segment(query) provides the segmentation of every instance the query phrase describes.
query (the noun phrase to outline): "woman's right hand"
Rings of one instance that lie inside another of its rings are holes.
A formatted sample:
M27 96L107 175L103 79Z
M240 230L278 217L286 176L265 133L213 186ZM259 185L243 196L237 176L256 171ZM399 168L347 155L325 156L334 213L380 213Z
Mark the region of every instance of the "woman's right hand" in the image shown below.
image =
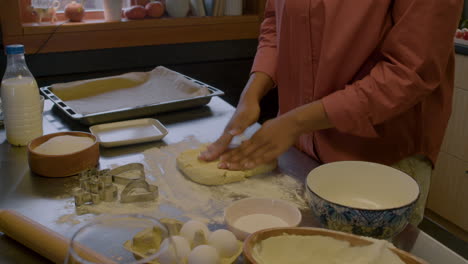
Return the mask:
M222 134L215 142L208 146L207 150L199 154L199 159L206 161L212 161L217 159L228 149L233 137L241 134L251 125L258 121L260 114L260 107L259 103L261 99L268 91L274 87L274 83L270 76L262 72L254 72L250 77L243 91L238 105L235 112L228 123Z
M212 161L218 159L228 148L234 136L240 135L244 132L246 128L255 123L258 119L260 115L260 109L259 102L255 100L241 100L236 109L236 110L231 119L225 128L222 135L213 143L207 147L207 150L201 153L199 157L202 160L208 161Z

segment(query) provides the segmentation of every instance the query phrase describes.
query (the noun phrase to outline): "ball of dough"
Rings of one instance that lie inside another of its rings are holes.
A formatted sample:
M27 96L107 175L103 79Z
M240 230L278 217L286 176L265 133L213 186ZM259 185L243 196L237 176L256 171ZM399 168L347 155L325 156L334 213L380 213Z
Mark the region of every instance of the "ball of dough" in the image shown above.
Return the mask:
M223 229L219 229L211 233L208 239L208 244L216 248L219 253L221 257L226 258L232 257L234 255L239 251L239 245L238 241L233 233L227 230Z
M164 239L159 249L157 259L160 264L175 264L183 262L187 258L190 253L191 249L188 241L184 237L178 236L172 236L172 239L168 238ZM175 244L172 244L172 240L173 242ZM177 250L177 255L175 254ZM179 260L176 258L179 257Z
M220 257L217 251L214 247L207 245L201 245L196 247L195 247L190 253L188 257L188 264L219 264L220 262Z
M184 237L189 242L192 247L198 245L194 245L195 240L197 231L201 231L203 233L204 237L205 238L201 240L206 240L204 241L197 241L199 242L203 242L199 244L202 244L207 240L210 234L210 232L205 224L199 221L195 220L188 220L182 227L180 231L180 236Z
M207 185L221 185L241 181L249 177L269 172L275 169L277 165L276 161L268 164L261 165L253 169L233 171L234 170L219 169L218 166L219 161L204 162L198 159L199 153L207 148L201 148L199 149L190 149L183 152L176 158L177 167L191 180L197 183Z

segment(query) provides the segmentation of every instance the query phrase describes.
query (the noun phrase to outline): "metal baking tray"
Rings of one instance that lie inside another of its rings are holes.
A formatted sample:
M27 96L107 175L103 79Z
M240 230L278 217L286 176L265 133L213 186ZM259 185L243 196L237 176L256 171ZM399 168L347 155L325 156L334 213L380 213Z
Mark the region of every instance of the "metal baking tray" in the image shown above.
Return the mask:
M166 102L140 106L129 108L122 108L109 111L87 114L80 113L71 108L67 103L54 94L50 86L41 87L40 92L54 103L56 107L62 111L67 116L85 125L90 125L110 122L124 120L153 115L160 113L183 109L204 105L208 104L213 96L220 96L224 95L224 92L218 89L192 78L181 74L185 78L207 88L210 92L210 94L191 98L171 101Z

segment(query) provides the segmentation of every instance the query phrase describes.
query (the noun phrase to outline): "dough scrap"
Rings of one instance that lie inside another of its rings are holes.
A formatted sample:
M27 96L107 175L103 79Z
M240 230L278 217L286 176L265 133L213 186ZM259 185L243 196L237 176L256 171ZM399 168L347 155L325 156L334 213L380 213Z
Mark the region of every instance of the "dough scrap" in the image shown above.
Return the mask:
M188 178L197 183L207 185L221 185L241 181L249 177L269 172L275 169L277 165L276 162L261 165L253 169L239 171L235 171L223 169L219 169L217 166L219 161L204 162L199 160L198 157L203 148L192 149L182 152L177 158L177 166Z

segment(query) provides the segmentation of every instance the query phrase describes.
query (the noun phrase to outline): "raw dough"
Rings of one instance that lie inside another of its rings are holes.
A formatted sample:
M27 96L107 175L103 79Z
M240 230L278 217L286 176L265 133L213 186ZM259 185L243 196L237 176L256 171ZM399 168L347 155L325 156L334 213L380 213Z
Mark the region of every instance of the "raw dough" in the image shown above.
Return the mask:
M240 171L234 171L223 169L219 169L218 166L219 161L205 162L198 159L199 153L205 149L202 148L198 149L193 149L182 152L177 158L177 167L190 179L195 182L206 185L221 185L234 182L241 181L248 177L269 172L276 168L276 162L268 164L261 165L253 169Z

